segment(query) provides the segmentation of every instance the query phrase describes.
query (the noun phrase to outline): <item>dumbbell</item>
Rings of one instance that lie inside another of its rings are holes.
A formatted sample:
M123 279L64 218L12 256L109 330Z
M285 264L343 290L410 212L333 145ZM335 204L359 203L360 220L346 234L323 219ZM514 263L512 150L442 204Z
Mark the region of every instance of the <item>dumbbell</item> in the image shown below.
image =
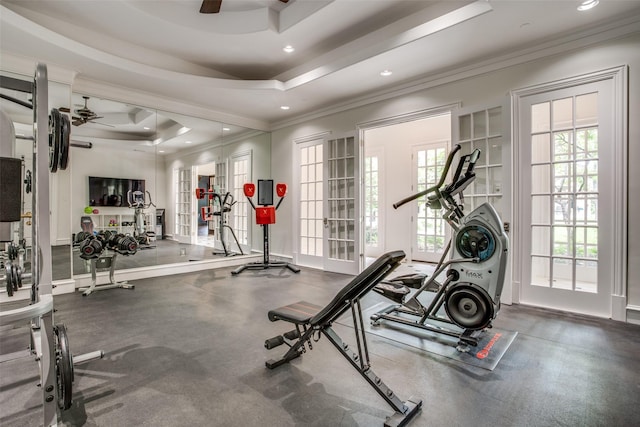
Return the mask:
M125 255L132 255L136 253L138 248L138 243L133 237L122 234L116 234L111 237L108 242L109 248L118 252Z
M112 236L116 234L116 232L111 230L102 230L97 234L97 238L101 240L103 244L104 247L107 247L109 242L112 237Z
M80 254L80 258L87 259L98 258L104 249L102 241L95 236L91 235L81 242L79 246Z
M80 232L75 235L75 242L79 244L92 235L91 233L83 231Z
M11 297L13 296L14 292L13 276L12 271L12 265L9 261L5 265L5 271L6 289L8 296Z

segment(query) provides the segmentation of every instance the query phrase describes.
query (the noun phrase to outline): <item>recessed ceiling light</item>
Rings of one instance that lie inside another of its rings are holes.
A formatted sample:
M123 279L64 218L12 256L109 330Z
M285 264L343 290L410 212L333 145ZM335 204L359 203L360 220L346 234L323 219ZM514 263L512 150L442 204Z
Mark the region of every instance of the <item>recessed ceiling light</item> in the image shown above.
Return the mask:
M380 73L381 76L386 77L392 75L392 71L390 70L385 70Z
M287 53L291 53L295 51L295 48L293 46L289 45L288 45L283 48L283 51Z
M184 144L190 144L193 142L189 140L188 140L184 142L186 143Z
M282 105L280 108L283 110L289 110L290 108L290 107L286 105Z
M584 0L577 8L578 11L584 11L589 10L593 8L599 4L599 0Z
M166 151L162 150L157 151L160 153L164 153Z
M149 130L151 129L147 126L144 126L143 129L145 130Z
M231 129L227 127L223 127L222 130L224 131L228 131Z

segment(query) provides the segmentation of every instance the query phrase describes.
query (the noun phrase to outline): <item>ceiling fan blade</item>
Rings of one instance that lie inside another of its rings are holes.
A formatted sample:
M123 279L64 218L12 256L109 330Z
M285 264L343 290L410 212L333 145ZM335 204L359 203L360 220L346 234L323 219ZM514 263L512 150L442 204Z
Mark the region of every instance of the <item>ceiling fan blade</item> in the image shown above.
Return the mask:
M288 3L289 0L280 0L280 2L285 3L285 4Z
M219 13L221 6L222 0L203 0L200 10L200 13L207 14Z
M85 123L84 121L77 119L79 120L73 120L72 123L74 126L79 126Z
M67 113L71 113L70 109L66 107L61 107L57 109L61 112Z

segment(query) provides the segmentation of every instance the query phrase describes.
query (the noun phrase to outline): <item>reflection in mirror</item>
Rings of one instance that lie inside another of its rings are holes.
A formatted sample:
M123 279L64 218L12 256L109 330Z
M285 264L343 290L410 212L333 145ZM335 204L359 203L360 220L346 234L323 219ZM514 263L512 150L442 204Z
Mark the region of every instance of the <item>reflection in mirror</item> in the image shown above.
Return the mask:
M5 114L9 116L14 125L16 138L13 148L14 157L22 159L23 184L21 199L21 221L10 224L11 242L17 247L18 257L15 261L21 268L24 278L24 284L29 283L32 239L32 194L27 183L29 176L33 176L33 109L28 107L32 104L32 94L28 91L9 89L10 82L22 81L30 84L34 81L32 76L25 76L2 72L3 83L0 92L2 96L0 107ZM70 241L68 237L70 196L68 191L70 179L69 168L65 171L60 170L50 175L51 187L50 201L51 205L51 222L50 226L52 251L52 276L54 281L71 278L71 262ZM49 81L48 108L68 108L70 104L70 85ZM0 248L4 250L10 243L2 241Z
M155 208L158 204L154 141L172 133L177 124L159 121L155 110L80 94L72 94L73 107L70 112L72 124L72 142L89 145L91 149L75 152L71 162L73 175L71 213L71 238L73 242L73 275L92 274L92 269L123 269L157 264L155 238L153 231Z
M262 176L269 175L270 134L169 112L158 112L151 109L73 93L72 122L72 142L92 145L91 149L74 151L71 163L73 178L71 186L72 199L70 216L73 245L73 272L74 276L91 274L92 262L81 256L86 233L106 235L122 235L132 237L139 245L135 254L126 255L119 253L113 261L96 262L98 268L119 270L224 258L250 252L252 227L247 220L247 205L242 192L242 183L251 179L252 172ZM197 201L194 189L200 186L217 194ZM114 251L105 250L100 258L109 258ZM205 218L201 208L206 206Z

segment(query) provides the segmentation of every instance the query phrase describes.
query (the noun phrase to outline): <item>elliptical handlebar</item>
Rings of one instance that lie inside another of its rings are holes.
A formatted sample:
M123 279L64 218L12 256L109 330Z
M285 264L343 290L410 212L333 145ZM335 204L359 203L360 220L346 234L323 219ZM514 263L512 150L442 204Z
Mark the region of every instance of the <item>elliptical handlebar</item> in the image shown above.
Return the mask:
M405 198L393 204L394 209L397 209L401 206L423 196L440 189L444 183L444 179L445 180L456 153L461 150L461 146L458 144L456 144L451 151L448 156L442 173L438 182L433 186L425 190ZM458 176L460 172L460 168L458 168L457 174Z

